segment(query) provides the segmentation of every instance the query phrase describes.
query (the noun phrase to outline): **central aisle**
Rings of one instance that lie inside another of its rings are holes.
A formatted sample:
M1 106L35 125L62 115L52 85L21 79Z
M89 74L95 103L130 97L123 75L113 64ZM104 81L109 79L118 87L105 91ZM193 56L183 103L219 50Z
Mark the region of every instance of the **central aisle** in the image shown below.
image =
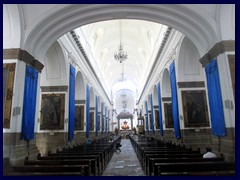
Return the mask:
M138 160L131 143L129 139L122 139L121 142L122 146L121 148L121 152L115 152L112 158L104 171L102 176L145 176L143 171L140 165Z

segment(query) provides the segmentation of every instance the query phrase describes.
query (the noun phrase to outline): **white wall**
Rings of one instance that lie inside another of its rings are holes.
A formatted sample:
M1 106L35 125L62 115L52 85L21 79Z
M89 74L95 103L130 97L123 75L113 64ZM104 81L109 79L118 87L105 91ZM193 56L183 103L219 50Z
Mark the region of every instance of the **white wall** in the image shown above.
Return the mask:
M15 75L14 80L13 95L11 115L10 129L3 129L3 132L21 132L22 122L22 115L23 105L24 91L25 77L25 73L26 65L24 62L14 59L12 60L3 60L3 63L16 63ZM20 114L18 115L13 116L13 109L16 107L20 107Z
M231 80L229 67L228 62L227 54L235 54L235 52L231 52L233 53L225 53L218 56L217 59L219 71L219 75L221 88L223 105L224 115L225 119L225 123L226 127L235 127L235 102L232 89L232 85ZM233 107L232 109L226 108L225 103L226 100L230 100L232 103Z
M18 48L20 47L21 33L21 27L23 24L24 23L20 24L20 20L19 13L17 5L11 4L3 4L3 49Z
M45 57L44 58L44 63L45 65L43 71L42 69L42 73L41 86L56 86L67 85L68 87L69 77L68 73L69 71L69 63L66 63L66 58L61 47L57 41L56 43L55 43L51 46L47 52Z

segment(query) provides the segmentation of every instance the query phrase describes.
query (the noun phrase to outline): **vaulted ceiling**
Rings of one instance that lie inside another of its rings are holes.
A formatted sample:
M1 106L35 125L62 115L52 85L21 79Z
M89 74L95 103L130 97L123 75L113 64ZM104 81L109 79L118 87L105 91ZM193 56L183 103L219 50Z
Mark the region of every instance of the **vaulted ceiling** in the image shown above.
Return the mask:
M140 92L146 80L146 78L153 63L163 38L164 34L167 30L167 26L160 24L147 21L135 20L120 20L104 21L86 25L74 30L79 36L82 44L89 58L97 73L106 86L107 92L111 91L114 87L115 84L122 81L121 75L124 70L124 80L134 85L135 89L133 89L134 93ZM120 38L123 46L123 50L129 55L127 59L122 65L114 59L114 54L119 50Z
M120 101L113 103L117 106L122 106L118 108L120 110L124 109L121 103L123 99L114 96L123 94L118 91L121 89L128 89L132 91L125 91L128 92L132 92L128 95L134 96L128 100L134 101L128 103L132 109L141 92L160 46L166 31L168 27L164 25L147 21L137 20L126 20L121 19L117 20L104 21L90 24L80 27L75 30L86 53L98 76L101 80L108 93L111 94L114 99ZM118 52L120 43L123 45L123 50L128 54L127 60L122 63L114 59L114 54Z

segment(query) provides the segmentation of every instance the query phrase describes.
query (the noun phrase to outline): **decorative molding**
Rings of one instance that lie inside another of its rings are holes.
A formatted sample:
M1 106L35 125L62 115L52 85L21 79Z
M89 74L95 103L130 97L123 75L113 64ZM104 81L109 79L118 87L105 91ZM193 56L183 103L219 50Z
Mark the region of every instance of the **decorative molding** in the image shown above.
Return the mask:
M192 88L201 87L205 87L205 85L204 81L198 81L200 82L194 81L196 82L179 82L177 83L179 88Z
M231 51L235 51L235 40L224 40L226 41L222 41L217 43L199 60L202 65L202 67L205 67L210 61L218 56L223 53Z
M44 92L52 92L67 91L68 90L68 86L42 86L40 87L43 93Z
M166 32L162 42L159 49L154 61L154 62L151 68L149 75L148 75L147 79L151 79L150 78L152 75L153 71L160 56L164 48L167 41L172 30L172 27L168 27L167 31ZM140 96L138 100L137 105L139 104L140 100L142 97L143 93L145 90L147 86L148 82L149 81L146 81Z
M154 109L158 109L158 105L152 106L154 107Z
M86 102L86 100L75 100L75 104L85 104Z
M73 56L72 52L69 52L68 55L68 59L70 63L71 64L72 64L75 69L78 70L78 64L75 57Z
M87 55L84 50L79 40L77 35L74 30L72 31L70 31L70 33L72 36L80 51L88 65L91 70L91 71L94 75L100 85L108 100L111 105L113 105L108 96L107 93L103 87L103 86L97 75L92 66Z
M90 107L90 110L95 110L95 107Z
M40 73L41 71L44 67L44 66L41 62L37 60L30 54L25 50L23 50L19 48L15 48L11 49L4 49L3 52L3 59L17 59L24 62L29 65L33 67L39 71Z
M162 99L163 103L165 101L172 101L172 98L170 97L162 97Z

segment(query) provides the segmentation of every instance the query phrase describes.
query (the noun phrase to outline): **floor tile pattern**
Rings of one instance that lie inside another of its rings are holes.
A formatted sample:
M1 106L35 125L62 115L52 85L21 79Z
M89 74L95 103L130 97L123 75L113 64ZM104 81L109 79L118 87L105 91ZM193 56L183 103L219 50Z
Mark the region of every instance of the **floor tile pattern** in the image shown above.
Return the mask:
M134 150L129 139L122 139L121 142L122 146L121 148L121 152L115 152L112 158L104 171L102 176L145 176L145 175L140 165Z

